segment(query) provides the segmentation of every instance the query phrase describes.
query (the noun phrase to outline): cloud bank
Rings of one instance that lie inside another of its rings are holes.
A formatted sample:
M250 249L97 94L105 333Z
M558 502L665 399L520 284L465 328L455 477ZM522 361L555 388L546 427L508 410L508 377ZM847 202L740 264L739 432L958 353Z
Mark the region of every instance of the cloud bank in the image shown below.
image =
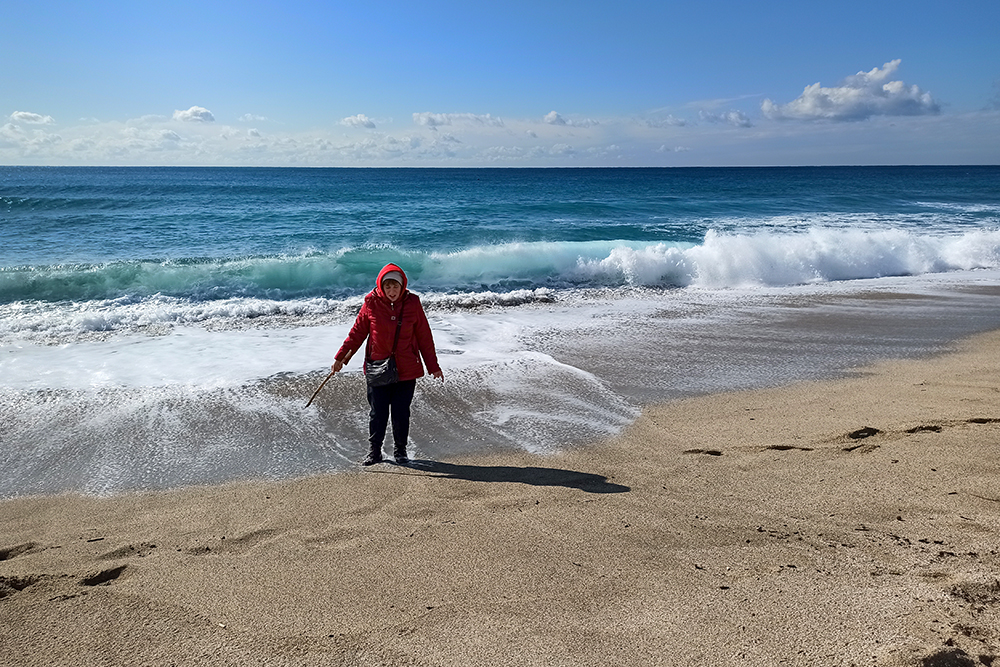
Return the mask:
M762 101L761 110L767 118L778 120L819 120L852 121L864 120L876 116L909 116L938 114L941 108L928 92L923 92L917 85L907 86L901 81L888 80L899 67L901 60L896 59L868 72L860 72L847 78L840 86L827 88L818 83L806 86L801 96L785 105L778 104L769 99Z
M293 128L288 121L247 114L233 120L239 127L218 121L212 112L201 106L124 120L80 119L76 124L57 123L50 115L20 110L0 119L0 165L166 165L313 166L779 166L805 164L997 164L996 145L983 137L1000 136L1000 104L974 112L942 114L938 101L918 87L895 80L899 59L867 72L860 72L834 87L807 86L801 96L785 105L754 95L687 102L635 114L601 116L598 120L559 111L523 117L490 114L419 112L396 123L393 113L383 113L377 122L365 114L328 118L325 125ZM245 123L269 122L267 133ZM804 121L840 121L864 119L864 123Z

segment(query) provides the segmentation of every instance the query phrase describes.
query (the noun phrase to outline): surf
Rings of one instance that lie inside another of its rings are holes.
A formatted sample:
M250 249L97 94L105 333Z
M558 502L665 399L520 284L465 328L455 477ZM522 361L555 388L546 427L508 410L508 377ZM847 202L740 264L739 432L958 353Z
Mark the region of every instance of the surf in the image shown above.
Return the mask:
M391 246L359 246L324 252L312 250L298 255L249 256L218 259L196 258L124 261L95 264L8 267L0 269L0 305L21 302L111 301L119 299L172 298L196 302L247 299L282 301L313 298L346 299L371 289L371 278L388 261L405 266L416 289L447 294L598 287L696 287L714 289L753 286L778 286L1000 267L1000 229L977 229L958 234L933 235L898 229L874 230L813 227L795 232L760 231L752 233L707 231L701 243L622 241L509 242L448 250L412 250Z

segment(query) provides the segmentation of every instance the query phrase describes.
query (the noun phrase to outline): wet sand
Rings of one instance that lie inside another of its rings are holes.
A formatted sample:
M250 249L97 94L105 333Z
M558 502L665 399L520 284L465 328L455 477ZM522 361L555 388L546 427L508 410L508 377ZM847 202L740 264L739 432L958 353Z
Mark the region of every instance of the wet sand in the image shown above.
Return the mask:
M621 437L551 456L508 455L393 466L278 483L247 483L99 499L74 495L14 499L0 503L0 665L579 665L1000 665L1000 331L963 342L958 352L924 360L884 363L845 379L690 399L649 408Z

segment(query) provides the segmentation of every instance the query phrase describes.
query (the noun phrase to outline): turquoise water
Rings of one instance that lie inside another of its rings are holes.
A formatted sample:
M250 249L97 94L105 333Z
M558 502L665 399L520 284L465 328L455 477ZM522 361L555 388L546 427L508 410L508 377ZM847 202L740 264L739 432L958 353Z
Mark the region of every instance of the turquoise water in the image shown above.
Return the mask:
M936 352L958 337L1000 325L996 296L1000 266L1000 167L956 167L621 169L473 169L0 168L0 496L79 490L95 493L335 471L350 466L365 448L363 382L354 366L333 381L308 411L303 404L324 375L378 269L390 260L404 266L430 317L448 382L418 384L412 448L418 458L510 447L545 452L617 433L646 401L824 377L882 358Z

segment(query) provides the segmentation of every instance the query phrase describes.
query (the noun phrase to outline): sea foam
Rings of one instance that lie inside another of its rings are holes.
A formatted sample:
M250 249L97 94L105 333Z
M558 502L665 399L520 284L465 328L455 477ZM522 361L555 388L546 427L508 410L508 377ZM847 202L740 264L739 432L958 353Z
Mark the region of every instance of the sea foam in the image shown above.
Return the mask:
M558 301L567 290L619 288L679 288L722 289L787 286L897 276L910 276L1000 267L1000 230L980 229L949 235L922 235L903 230L842 230L811 228L803 232L707 233L700 245L616 241L511 243L483 246L452 252L408 252L399 262L406 266L413 290L424 294L425 307L446 309L511 306ZM99 267L40 267L0 270L0 340L67 339L77 335L212 323L225 327L247 326L257 320L311 320L352 316L371 287L371 278L392 253L383 248L369 251L358 249L326 255L157 264L145 262Z

